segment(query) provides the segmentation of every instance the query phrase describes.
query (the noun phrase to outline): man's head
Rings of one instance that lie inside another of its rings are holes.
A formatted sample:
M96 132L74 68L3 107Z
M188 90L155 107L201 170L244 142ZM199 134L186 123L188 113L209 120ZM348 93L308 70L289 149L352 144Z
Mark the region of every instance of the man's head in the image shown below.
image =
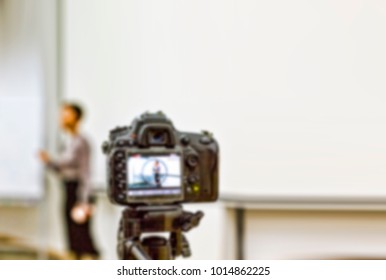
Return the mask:
M82 107L78 104L74 103L66 102L62 104L60 119L61 125L63 129L72 132L76 131L83 116L83 111Z

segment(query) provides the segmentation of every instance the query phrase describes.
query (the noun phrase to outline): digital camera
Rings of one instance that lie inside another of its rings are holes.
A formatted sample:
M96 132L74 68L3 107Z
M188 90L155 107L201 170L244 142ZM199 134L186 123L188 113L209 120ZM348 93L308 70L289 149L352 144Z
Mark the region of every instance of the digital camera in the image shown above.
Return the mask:
M103 144L103 150L107 157L108 191L109 199L114 203L121 205L130 205L141 204L152 205L194 202L208 202L217 200L219 184L219 145L210 132L194 133L180 132L175 129L172 123L162 112L156 113L145 113L134 120L129 127L117 127L110 132L110 139Z

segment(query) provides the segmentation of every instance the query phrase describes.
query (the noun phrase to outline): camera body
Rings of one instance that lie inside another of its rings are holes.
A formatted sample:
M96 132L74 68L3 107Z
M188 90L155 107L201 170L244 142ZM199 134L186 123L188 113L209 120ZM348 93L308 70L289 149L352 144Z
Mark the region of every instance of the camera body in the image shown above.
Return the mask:
M218 196L219 174L219 148L217 143L210 133L206 132L200 133L190 133L180 132L175 129L172 123L162 112L156 113L145 113L133 121L129 127L120 127L113 129L110 133L110 139L103 144L103 150L107 157L108 191L109 199L114 203L121 205L159 205L195 202L208 202L217 200Z

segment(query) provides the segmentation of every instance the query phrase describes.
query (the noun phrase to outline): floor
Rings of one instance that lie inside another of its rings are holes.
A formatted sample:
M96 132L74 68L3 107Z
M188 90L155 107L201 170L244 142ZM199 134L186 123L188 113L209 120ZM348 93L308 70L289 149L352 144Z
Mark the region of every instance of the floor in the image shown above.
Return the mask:
M12 237L13 236L0 235L0 260L36 260L40 259L61 260L67 258L55 252L49 251L42 251L29 245L26 245L22 240Z

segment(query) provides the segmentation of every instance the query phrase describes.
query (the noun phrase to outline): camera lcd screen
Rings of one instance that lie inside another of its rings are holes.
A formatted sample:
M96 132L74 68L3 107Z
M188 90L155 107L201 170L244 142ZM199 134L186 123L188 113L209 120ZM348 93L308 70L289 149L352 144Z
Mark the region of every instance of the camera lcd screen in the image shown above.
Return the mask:
M148 155L137 154L129 156L127 165L128 171L128 191L129 196L141 197L154 196L177 196L181 194L181 160L180 156L175 154L161 155Z

